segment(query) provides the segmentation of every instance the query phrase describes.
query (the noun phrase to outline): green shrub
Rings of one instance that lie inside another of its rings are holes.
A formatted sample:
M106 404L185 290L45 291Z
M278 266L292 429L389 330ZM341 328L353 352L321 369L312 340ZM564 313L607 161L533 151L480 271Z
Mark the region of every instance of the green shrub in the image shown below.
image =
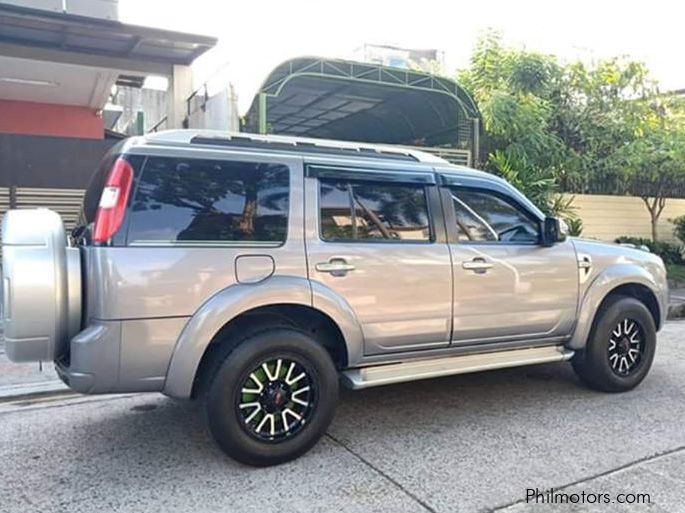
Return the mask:
M654 253L661 257L666 264L680 264L684 263L681 254L681 248L679 245L671 243L659 241L655 242L650 239L626 236L622 236L615 239L615 242L631 244L638 246L644 245L653 253Z
M685 215L669 220L674 224L674 229L673 233L680 241L685 243Z
M577 217L572 217L564 219L569 229L569 235L574 237L578 237L582 235L583 227L583 223L581 219Z

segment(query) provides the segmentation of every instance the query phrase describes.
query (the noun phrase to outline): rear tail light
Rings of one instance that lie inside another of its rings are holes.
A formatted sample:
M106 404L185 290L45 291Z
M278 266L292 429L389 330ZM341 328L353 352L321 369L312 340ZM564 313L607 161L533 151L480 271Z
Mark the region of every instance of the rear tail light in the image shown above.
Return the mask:
M132 182L133 174L133 170L130 164L122 158L118 158L115 162L110 172L102 192L95 219L95 224L93 232L92 241L101 243L108 241L117 231L121 226L125 213Z

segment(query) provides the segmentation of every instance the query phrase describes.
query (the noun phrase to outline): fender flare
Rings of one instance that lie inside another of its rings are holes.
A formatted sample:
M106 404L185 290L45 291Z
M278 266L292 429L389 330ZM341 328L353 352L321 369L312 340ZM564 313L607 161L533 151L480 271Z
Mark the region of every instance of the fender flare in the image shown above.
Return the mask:
M186 323L175 344L167 371L163 393L171 397L182 398L190 398L197 370L207 347L215 336L224 325L243 313L256 308L278 304L300 305L315 308L328 316L337 324L344 338L348 353L348 362L362 349L363 339L360 327L349 305L331 290L303 277L281 276L274 276L256 284L234 284L218 292L199 307Z
M572 349L581 349L585 347L593 323L599 307L606 297L616 288L623 285L636 284L645 286L654 294L659 304L660 315L663 319L665 315L663 300L664 294L659 285L648 271L639 265L625 263L623 264L616 264L606 268L594 279L587 289L579 306L576 326L572 338L566 345Z

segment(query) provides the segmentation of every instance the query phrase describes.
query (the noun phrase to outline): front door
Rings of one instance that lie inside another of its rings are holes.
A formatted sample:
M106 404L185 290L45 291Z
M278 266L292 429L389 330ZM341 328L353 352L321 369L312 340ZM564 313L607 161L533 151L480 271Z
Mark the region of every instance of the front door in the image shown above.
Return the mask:
M318 169L310 166L305 183L308 269L310 279L327 287L349 304L361 326L364 338L364 352L369 355L449 346L452 305L452 275L450 255L442 226L433 222L428 209L441 207L433 173L381 172L370 170Z
M578 271L575 250L570 240L547 247L540 245L542 219L518 200L516 195L507 195L505 187L487 188L487 180L480 187L450 186L443 189L443 198L448 209L447 215L454 272L454 318L452 343L459 346L480 343L562 339L570 334L575 322L578 297Z

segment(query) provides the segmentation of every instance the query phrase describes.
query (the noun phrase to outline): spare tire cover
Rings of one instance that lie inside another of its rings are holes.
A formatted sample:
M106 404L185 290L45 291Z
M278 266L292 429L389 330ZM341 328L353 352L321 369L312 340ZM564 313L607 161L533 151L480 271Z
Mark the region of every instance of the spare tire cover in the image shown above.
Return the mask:
M67 246L67 239L62 219L56 212L46 209L10 210L4 215L2 227L3 316L6 353L9 359L17 362L24 361L55 360L66 351L68 342L78 331L81 325L81 275L79 249Z

